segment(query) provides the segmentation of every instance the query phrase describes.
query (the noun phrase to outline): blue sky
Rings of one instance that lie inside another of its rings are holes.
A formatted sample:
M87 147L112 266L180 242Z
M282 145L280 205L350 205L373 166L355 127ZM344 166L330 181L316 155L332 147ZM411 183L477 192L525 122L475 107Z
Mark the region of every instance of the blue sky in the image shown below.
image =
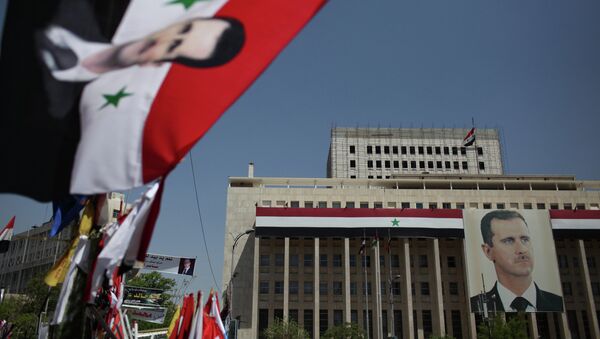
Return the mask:
M217 281L220 285L223 256L227 176L246 176L248 162L255 161L255 176L296 177L325 177L330 127L469 127L473 116L478 127L496 127L501 129L508 174L557 174L574 175L579 179L600 179L600 61L600 2L591 0L577 1L479 1L331 0L255 83L193 149L200 204L208 245ZM214 285L209 272L196 209L190 163L187 157L168 178L161 212L150 250L155 253L198 257L199 276L190 286L207 290ZM21 231L50 217L50 207L13 195L0 193L0 225L17 215L16 230ZM10 166L10 159L4 159L4 166ZM134 189L130 197L140 192Z

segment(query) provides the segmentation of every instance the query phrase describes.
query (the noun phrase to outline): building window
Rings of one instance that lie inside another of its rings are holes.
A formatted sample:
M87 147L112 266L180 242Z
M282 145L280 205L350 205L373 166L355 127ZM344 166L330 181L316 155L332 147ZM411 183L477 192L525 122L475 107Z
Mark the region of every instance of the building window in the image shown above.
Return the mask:
M408 167L408 161L402 161L402 167L403 169L407 169Z
M398 154L398 146L393 146L392 149L392 153L394 154Z
M258 320L258 332L261 333L268 328L269 322L269 310L267 309L259 309Z
M284 255L281 253L276 253L275 256L275 266L284 266Z
M351 282L350 285L350 294L353 295L357 295L357 283L355 282Z
M419 161L419 167L420 169L424 169L425 167L425 161Z
M578 210L585 210L586 208L585 209L585 204L576 204L576 205L575 209Z
M382 164L380 160L377 160L376 163L376 168L381 168L382 166Z
M350 145L349 148L349 153L351 154L355 154L355 147L354 145Z
M311 201L305 201L304 203L304 207L307 208L313 208L313 202Z
M375 153L377 154L381 154L381 146L375 146Z
M374 208L383 208L383 203L381 202L374 202Z
M459 294L458 289L458 283L456 282L450 282L449 285L449 291L450 295L457 295Z
M259 289L259 293L262 294L268 294L269 292L269 282L267 281L260 281Z
M385 267L385 257L382 255L379 256L380 262L380 267Z
M455 338L462 338L462 330L461 319L461 315L459 310L452 310L451 313L452 333Z
M328 265L328 261L327 254L321 254L320 257L320 267L327 267Z
M368 160L367 163L367 167L369 168L373 168L373 162L372 160Z
M334 326L342 325L343 323L343 311L341 310L333 310L333 322Z
M558 260L559 268L567 268L569 267L568 262L568 257L564 255L558 255Z
M385 168L391 168L391 161L387 160L383 163L385 164Z
M558 203L551 203L550 205L550 209L554 210L558 210L559 208L559 207Z
M303 316L304 322L303 320L304 325L304 329L308 332L310 338L311 337L312 337L314 332L313 331L313 310L311 309L305 309L303 312ZM263 331L259 331L260 334Z
M466 155L466 149L465 147L461 147L460 150L461 155Z
M451 169L451 163L450 161L446 161L444 162L445 166L445 169Z
M360 202L360 208L369 208L369 203L367 202Z
M361 260L362 267L365 267L366 264L366 267L370 267L370 256L366 255L366 257L364 254Z
M463 161L462 164L462 169L464 170L468 170L468 163L465 161Z
M299 208L300 206L300 205L299 201L291 201L290 206L293 208Z
M369 294L367 295L371 295L372 293L371 286L371 282L367 282L365 285L365 283L361 284L363 285L363 295L365 295L365 292Z
M532 209L532 204L530 203L523 203L523 208L526 209Z
M437 209L437 203L435 202L430 202L429 204L429 208L432 209Z
M455 170L459 170L459 163L458 161L454 161L453 163L453 167Z
M427 268L428 266L428 260L427 255L419 255L419 267L423 268Z
M288 264L292 267L298 267L299 265L299 256L296 254L291 254L289 258L290 258L290 263Z
M485 170L485 167L484 162L479 162L479 169L481 170Z
M429 147L426 147L426 151L428 155L429 155L433 154L433 150L431 146L427 146Z
M277 294L283 294L284 286L284 285L283 281L275 281L275 288L274 293Z
M390 149L389 146L384 146L384 154L388 154L390 153Z
M477 147L478 156L479 155L483 155L483 151L482 147Z
M587 264L589 269L595 269L596 267L595 257L588 256L587 259Z
M428 339L431 335L433 331L432 324L432 314L430 310L423 310L422 313L422 318L424 337Z
M349 257L349 261L350 267L356 267L356 255L352 254Z
M401 208L410 208L410 202L401 202Z
M416 208L419 209L423 209L423 203L420 202L416 202L415 205Z
M336 201L332 202L332 208L341 208L341 202L339 201Z
M319 201L318 204L318 208L327 208L327 202L325 201Z
M421 295L430 295L429 287L429 283L427 282L421 282L420 285L420 291Z
M326 309L321 309L319 312L319 331L321 336L323 336L325 332L328 328L328 310Z
M313 293L313 282L311 281L305 281L304 284L304 294L307 295L312 295Z
M259 266L264 267L269 266L270 264L270 256L267 254L262 254L261 253L260 258Z
M563 205L563 209L567 210L571 210L572 208L572 204L570 203L564 203Z
M429 169L433 169L434 167L434 163L433 161L429 161L428 160L427 165Z
M572 294L572 290L571 283L569 282L563 282L562 284L563 292L565 296L571 296Z
M424 147L422 146L418 146L418 154L423 155L424 153Z
M537 203L536 206L537 204L537 209L540 210L542 210L546 208L545 205L545 203Z
M399 282L392 282L391 288L392 286L392 292L394 296L400 296L401 294L401 283Z
M491 209L492 204L490 203L483 203L483 209Z
M451 203L449 202L443 202L442 204L442 208L445 209L451 209Z
M503 203L497 203L496 205L497 209L505 209L505 204Z
M442 167L442 161L436 161L436 168L438 169L442 169L443 165Z
M356 161L354 160L350 160L350 168L355 168L356 166Z
M341 267L342 265L342 255L340 254L334 254L333 257L333 267Z
M298 281L289 281L289 294L293 295L297 295L299 290Z
M304 266L307 267L312 267L313 265L313 255L311 254L304 254Z
M393 160L393 167L397 169L398 167L399 169L399 161L395 160L394 162Z
M407 154L407 150L406 146L401 146L401 153L402 155L406 155Z
M367 154L371 154L373 153L372 146L367 146Z
M343 292L342 286L343 286L341 281L334 281L333 284L333 295L342 295L342 290Z
M416 154L415 153L415 148L414 146L410 146L409 149L409 153L412 155Z
M447 259L447 267L450 268L456 268L456 257L454 256L448 256Z
M298 310L296 309L289 309L289 319L297 323L298 323Z
M400 267L400 264L399 255L391 255L391 266L395 268Z
M600 283L598 282L592 282L591 284L592 290L592 294L595 296L600 296Z
M449 147L443 147L443 151L444 155L448 155L450 154L449 151Z
M454 155L458 155L458 148L456 147L452 147L452 154Z
M319 291L320 295L327 295L328 293L328 286L327 282L320 282L319 285Z
M415 169L417 168L416 161L412 161L410 162L411 166L411 169Z

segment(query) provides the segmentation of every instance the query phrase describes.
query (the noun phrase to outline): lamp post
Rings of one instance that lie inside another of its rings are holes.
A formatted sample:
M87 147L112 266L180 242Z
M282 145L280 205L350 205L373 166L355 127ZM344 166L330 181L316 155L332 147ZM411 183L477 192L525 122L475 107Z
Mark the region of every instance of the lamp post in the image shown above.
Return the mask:
M394 307L394 303L393 282L398 279L401 279L401 275L397 275L393 277L390 275L389 283L390 289L389 298L391 315L392 315L391 333L391 337L395 339L396 338L395 331L395 322Z
M234 324L235 333L233 338L229 332L229 337L236 339L237 337L237 324L233 316L233 290L234 268L234 255L236 246L241 237L249 234L254 233L254 229L249 229L244 232L239 234L234 238L234 242L232 248L231 263L230 274L230 278L228 286L229 292L229 308L230 320L232 320ZM229 329L231 332L231 325Z

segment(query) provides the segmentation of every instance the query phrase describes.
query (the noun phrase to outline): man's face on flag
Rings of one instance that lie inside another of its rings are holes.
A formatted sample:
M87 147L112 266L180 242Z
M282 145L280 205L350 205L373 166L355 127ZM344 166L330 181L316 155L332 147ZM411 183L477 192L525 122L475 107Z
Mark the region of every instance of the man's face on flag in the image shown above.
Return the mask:
M159 64L164 61L168 61L181 57L192 59L201 60L210 58L213 53L222 34L231 25L227 22L219 19L195 19L174 24L148 37L126 45L121 48L116 56L118 64L123 67L127 67L135 64L140 65Z

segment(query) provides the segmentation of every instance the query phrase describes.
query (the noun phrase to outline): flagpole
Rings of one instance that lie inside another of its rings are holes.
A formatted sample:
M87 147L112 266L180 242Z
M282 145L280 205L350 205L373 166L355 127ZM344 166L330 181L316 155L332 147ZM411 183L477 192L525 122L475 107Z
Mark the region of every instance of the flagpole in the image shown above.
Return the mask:
M389 271L389 290L390 310L392 322L391 327L391 337L395 337L395 327L394 304L394 298L392 285L393 283L392 277L392 273L391 240L391 233L389 227L388 230L388 241L387 252L389 260L389 265L388 263Z
M476 167L478 176L480 173L479 163L478 158L477 138L475 134L474 145L474 149L476 161ZM474 130L475 126L474 117L472 117L472 127Z

